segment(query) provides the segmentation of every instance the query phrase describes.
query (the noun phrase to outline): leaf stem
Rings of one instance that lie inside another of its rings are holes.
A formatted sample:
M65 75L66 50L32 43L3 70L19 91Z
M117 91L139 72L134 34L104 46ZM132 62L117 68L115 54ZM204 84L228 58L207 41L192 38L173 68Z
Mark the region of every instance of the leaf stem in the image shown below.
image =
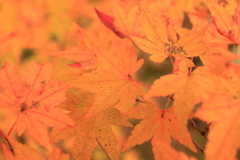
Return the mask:
M168 96L168 99L165 107L164 110L167 109L168 106L171 98L171 96Z
M18 120L19 116L19 114L15 121L13 125L9 131L7 135L10 136L11 133Z
M148 88L150 89L151 87L150 86L143 83L137 80L133 79L132 78L133 81Z
M174 69L174 63L172 57L173 56L169 56L169 58L172 64L172 65Z
M111 159L104 148L103 147L100 143L98 139L96 137L96 140L98 144L101 148L105 154L107 156L108 160L112 160Z
M1 130L0 131L0 136L4 139L5 139L9 147L9 148L13 155L15 155L14 152L13 148L7 137L5 136Z

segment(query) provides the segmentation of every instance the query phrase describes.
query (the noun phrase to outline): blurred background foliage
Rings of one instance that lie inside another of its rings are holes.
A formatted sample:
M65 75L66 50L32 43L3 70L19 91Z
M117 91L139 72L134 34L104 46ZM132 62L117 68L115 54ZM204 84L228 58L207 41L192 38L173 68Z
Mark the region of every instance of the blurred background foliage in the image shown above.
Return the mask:
M134 6L138 5L140 0L57 0L0 0L0 67L5 61L9 62L22 74L29 62L33 60L42 63L49 62L53 63L54 67L53 78L61 80L68 80L64 75L68 72L72 72L80 74L86 72L85 68L72 68L67 65L75 62L54 56L48 55L52 52L60 51L78 44L78 36L72 22L76 23L83 28L96 35L102 31L103 26L100 21L95 12L94 7L99 8L102 12L111 14L112 8L108 6L112 3L117 3L127 12ZM188 29L197 26L194 22L194 16L201 19L206 19L210 26L211 24L209 18L210 15L204 0L149 0L148 10L157 14L162 13L167 15L174 21L176 28ZM141 51L135 46L139 59L144 57L145 61L143 66L138 72L137 79L145 84L150 85L161 76L171 73L173 69L169 59L166 59L163 63L157 64L149 60L149 55ZM154 160L150 141L126 151L120 154L121 160ZM6 133L12 125L16 117L12 111L0 108L0 127L2 131ZM119 151L131 132L131 128L123 127L113 127L118 139L119 145ZM27 144L38 150L47 157L45 150L28 137L26 133L17 139L20 141ZM204 159L201 153L194 153L174 140L172 144L178 150L180 150L199 159ZM218 3L224 5L230 14L233 14L237 4L236 0L219 0ZM73 138L71 138L60 142L56 145L62 149L64 153L68 153L71 149ZM205 146L206 140L196 131L189 125L189 130L193 137L201 146ZM93 160L107 160L100 147L96 147L93 156ZM160 108L164 107L168 98L155 98L153 99ZM203 122L196 120L197 125L202 129L206 124ZM195 65L201 65L200 58L194 58ZM222 47L231 47L226 39L221 42L225 45ZM134 120L130 121L135 125L140 121Z

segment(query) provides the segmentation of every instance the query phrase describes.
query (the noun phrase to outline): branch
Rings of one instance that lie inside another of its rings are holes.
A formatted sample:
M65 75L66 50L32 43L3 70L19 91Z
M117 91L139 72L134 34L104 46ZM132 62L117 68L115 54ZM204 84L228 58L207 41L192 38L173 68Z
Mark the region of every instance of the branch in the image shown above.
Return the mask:
M206 135L209 130L209 126L212 124L210 123L207 127L206 126L204 131L202 131L198 128L196 124L193 120L194 119L190 119L191 123L192 123L192 127L196 130L207 140L208 140Z
M201 136L202 135L205 137L208 132L209 132L209 128L211 124L210 122L205 128L203 132L202 130Z
M138 99L137 100L136 98L136 102L146 103L142 100Z
M204 154L204 150L192 137L192 140L197 147L198 147L200 151Z

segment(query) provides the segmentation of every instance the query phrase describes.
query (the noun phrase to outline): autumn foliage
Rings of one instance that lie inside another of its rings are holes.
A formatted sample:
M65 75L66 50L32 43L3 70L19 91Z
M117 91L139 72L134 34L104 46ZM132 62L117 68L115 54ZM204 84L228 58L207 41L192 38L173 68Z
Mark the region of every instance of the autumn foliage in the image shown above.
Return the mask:
M234 160L239 159L240 141L240 71L238 49L240 42L240 3L236 0L141 0L62 0L58 1L50 0L10 0L0 2L0 15L1 19L0 34L1 50L0 87L0 140L0 159L13 160L68 160L72 159L81 160L138 160L142 159L169 160ZM151 144L149 157L134 149L138 146L144 146L145 142ZM154 72L147 69L154 67Z

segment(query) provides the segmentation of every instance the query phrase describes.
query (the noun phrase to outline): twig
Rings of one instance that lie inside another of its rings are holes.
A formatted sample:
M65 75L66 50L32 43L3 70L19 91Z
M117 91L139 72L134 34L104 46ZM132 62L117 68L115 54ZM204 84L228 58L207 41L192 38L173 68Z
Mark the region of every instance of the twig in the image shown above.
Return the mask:
M191 123L192 123L192 127L196 130L207 140L208 140L206 135L209 130L209 127L210 125L204 128L206 129L203 131L202 131L198 128L196 124L193 120L194 119L190 119Z
M192 140L197 147L198 147L200 151L204 154L204 150L192 137Z
M192 71L192 67L190 67L188 75L190 75ZM193 62L193 57L191 57L191 61Z
M142 100L138 99L137 100L136 98L136 102L146 103Z
M103 147L100 143L96 137L96 140L98 144L101 148L105 154L107 156L108 160L112 160L111 159Z
M190 119L191 123L192 123L192 127L195 129L201 134L202 131L198 128L196 124L193 120L194 119Z

